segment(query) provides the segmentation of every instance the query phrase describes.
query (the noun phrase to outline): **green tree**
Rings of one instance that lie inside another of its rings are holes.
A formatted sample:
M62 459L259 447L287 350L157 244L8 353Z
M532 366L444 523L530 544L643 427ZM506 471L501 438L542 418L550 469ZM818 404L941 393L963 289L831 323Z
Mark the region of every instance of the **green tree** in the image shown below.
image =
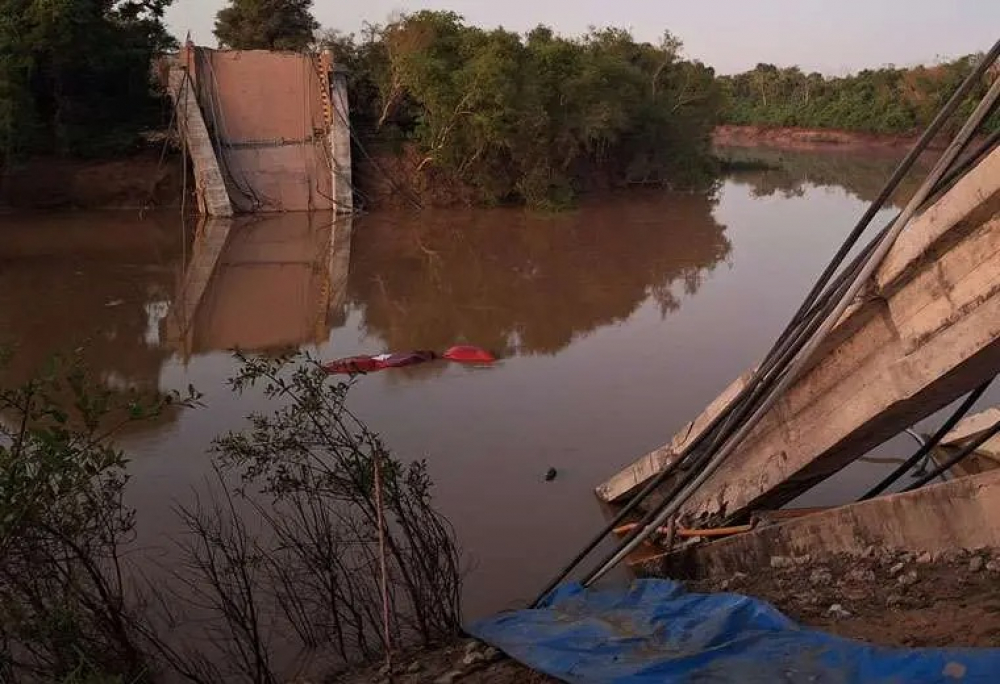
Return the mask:
M355 127L375 131L377 139L405 139L416 153L416 173L432 172L473 188L482 203L519 201L538 206L562 206L587 188L640 184L671 184L704 179L711 164L708 140L722 101L713 71L700 63L681 59L681 43L667 31L658 45L635 41L627 30L597 29L578 39L564 38L542 25L524 36L501 29L488 31L467 25L453 12L423 11L397 18L383 27L370 27L362 43L341 34L328 34L321 43L334 51L336 60L351 66Z
M151 59L174 43L161 23L164 10L173 0L0 0L0 161L12 154L53 153L64 155L93 155L121 151L134 143L140 130L159 124L161 109L151 81Z
M752 71L720 78L720 85L727 99L722 118L727 123L772 126L795 126L842 129L876 133L910 133L926 126L963 79L970 73L981 56L971 55L952 61L936 65L902 69L891 66L877 69L867 69L845 77L824 77L817 73L804 74L796 67L780 69L770 64L759 64ZM961 110L967 114L989 85L988 78L976 88ZM1000 124L1000 116L994 115L986 126L993 129Z
M232 0L231 5L218 12L214 32L221 46L234 49L250 50L256 49L302 51L312 44L318 25L310 12L313 0Z

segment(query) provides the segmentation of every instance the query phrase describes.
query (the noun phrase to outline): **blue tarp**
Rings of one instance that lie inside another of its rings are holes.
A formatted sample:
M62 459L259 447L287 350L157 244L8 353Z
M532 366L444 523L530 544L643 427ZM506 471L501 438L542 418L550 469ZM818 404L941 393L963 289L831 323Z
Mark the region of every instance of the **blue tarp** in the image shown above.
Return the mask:
M470 625L470 633L536 670L573 684L665 684L678 682L749 683L807 682L817 684L932 682L1000 682L1000 649L906 649L878 647L801 627L763 601L735 594L688 594L680 584L667 580L638 580L627 589L589 590L570 583L555 590L540 609L506 612Z

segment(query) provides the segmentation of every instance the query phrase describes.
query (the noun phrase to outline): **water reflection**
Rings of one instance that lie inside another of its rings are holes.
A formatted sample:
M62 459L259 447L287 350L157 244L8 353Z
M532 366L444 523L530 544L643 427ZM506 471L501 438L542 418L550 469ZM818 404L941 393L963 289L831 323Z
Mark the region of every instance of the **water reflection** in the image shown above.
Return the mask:
M374 215L358 220L349 287L350 302L361 310L366 333L378 336L391 349L423 348L440 349L462 341L488 347L504 355L553 354L595 329L626 319L650 296L664 315L678 308L682 295L695 293L706 273L730 254L731 246L721 225L712 217L713 199L699 195L676 195L661 192L623 196L565 214L545 215L518 210L424 212L417 215Z
M54 354L78 351L85 361L110 386L157 387L161 366L171 353L159 345L154 327L173 296L175 267L183 249L183 234L175 218L155 217L139 222L134 215L96 213L92 214L25 217L5 216L0 236L0 344L13 344L16 350L5 378L19 383L38 371Z
M771 168L733 171L728 177L731 182L749 186L754 197L779 196L785 198L802 197L809 186L841 188L861 201L870 202L876 198L906 151L881 150L870 154L831 151L822 153L766 148L722 148L716 151L722 158L736 162L761 162ZM919 185L928 161L922 160L917 163L917 169L906 177L894 195L894 199L897 203L910 197Z
M331 327L343 324L347 277L350 259L352 224L351 217L334 218L328 214L295 213L236 220L213 220L204 222L197 228L170 315L166 316L167 343L187 360L193 354L232 349L259 352L323 343Z

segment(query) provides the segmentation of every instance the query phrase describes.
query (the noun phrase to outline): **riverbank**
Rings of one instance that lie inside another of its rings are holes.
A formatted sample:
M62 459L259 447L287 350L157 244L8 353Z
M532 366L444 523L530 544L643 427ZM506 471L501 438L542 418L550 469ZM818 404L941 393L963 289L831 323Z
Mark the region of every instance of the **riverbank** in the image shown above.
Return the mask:
M834 555L824 558L775 556L763 571L685 582L690 592L731 592L763 599L800 624L850 639L891 647L997 647L1000 643L1000 552L984 549L935 556L871 548L858 556ZM435 650L399 657L390 680L386 667L375 667L334 680L343 684L382 682L397 684L544 684L557 681L521 665L482 643L466 640Z
M0 169L0 208L31 210L100 209L138 209L180 206L184 190L184 170L180 155L175 152L163 156L159 146L151 146L125 156L108 159L84 160L38 157Z
M888 135L833 129L735 125L720 125L715 128L712 135L713 145L717 147L768 147L787 150L804 151L881 151L890 152L906 149L916 141L918 134ZM943 137L939 143L935 143L931 146L935 148L945 145L946 141Z
M755 596L771 603L797 622L841 636L886 646L913 647L995 647L1000 645L1000 555L997 550L981 549L941 554L900 552L870 547L857 557L839 554L820 558L774 556L765 570L686 582L690 590L703 592L726 591Z
M41 157L11 166L0 173L0 207L31 210L76 209L138 209L156 207L176 207L181 204L185 183L182 156L172 147L164 157L159 145L152 145L129 155L112 159L76 160ZM354 172L358 206L365 210L394 208L465 207L481 205L484 199L472 185L457 177L428 168L411 144L394 151L373 149L370 156L359 155ZM845 131L724 125L715 128L712 144L717 148L834 153L873 153L872 158L897 155L914 141L914 136L883 136ZM615 190L615 184L603 174L589 173L585 190L586 194L605 193ZM781 168L783 160L761 159L768 167ZM189 168L188 194L192 183Z

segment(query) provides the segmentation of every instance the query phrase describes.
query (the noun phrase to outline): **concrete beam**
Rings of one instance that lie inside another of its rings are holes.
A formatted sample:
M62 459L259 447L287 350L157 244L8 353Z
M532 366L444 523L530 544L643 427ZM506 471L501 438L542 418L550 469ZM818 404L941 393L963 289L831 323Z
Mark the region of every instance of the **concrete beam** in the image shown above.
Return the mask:
M214 217L231 217L234 213L211 138L206 125L190 78L186 69L174 66L169 72L169 92L173 101L179 126L181 137L191 159L194 171L196 194L200 213Z
M887 496L823 511L674 553L665 558L665 570L671 574L695 577L709 577L769 568L771 556L826 556L836 554L861 555L869 546L916 552L939 553L958 550L1000 546L1000 469L940 484L928 486L912 492Z
M330 96L332 107L332 120L330 125L329 140L333 162L333 194L335 212L339 214L349 214L353 212L353 194L350 115L346 72L334 66L330 74Z
M962 420L946 435L941 440L941 444L945 446L954 445L959 446L972 440L988 430L1000 420L1000 407L993 407L982 412L969 416ZM990 440L987 444L994 441Z
M737 517L752 509L779 507L918 420L924 418L1000 371L1000 200L1000 153L997 149L905 229L875 277L874 293L848 310L807 369L719 471L691 499L682 513L693 522ZM597 489L605 501L627 499L664 461L646 457L644 464L630 467L634 477L617 477ZM726 401L720 397L699 419L703 422Z

